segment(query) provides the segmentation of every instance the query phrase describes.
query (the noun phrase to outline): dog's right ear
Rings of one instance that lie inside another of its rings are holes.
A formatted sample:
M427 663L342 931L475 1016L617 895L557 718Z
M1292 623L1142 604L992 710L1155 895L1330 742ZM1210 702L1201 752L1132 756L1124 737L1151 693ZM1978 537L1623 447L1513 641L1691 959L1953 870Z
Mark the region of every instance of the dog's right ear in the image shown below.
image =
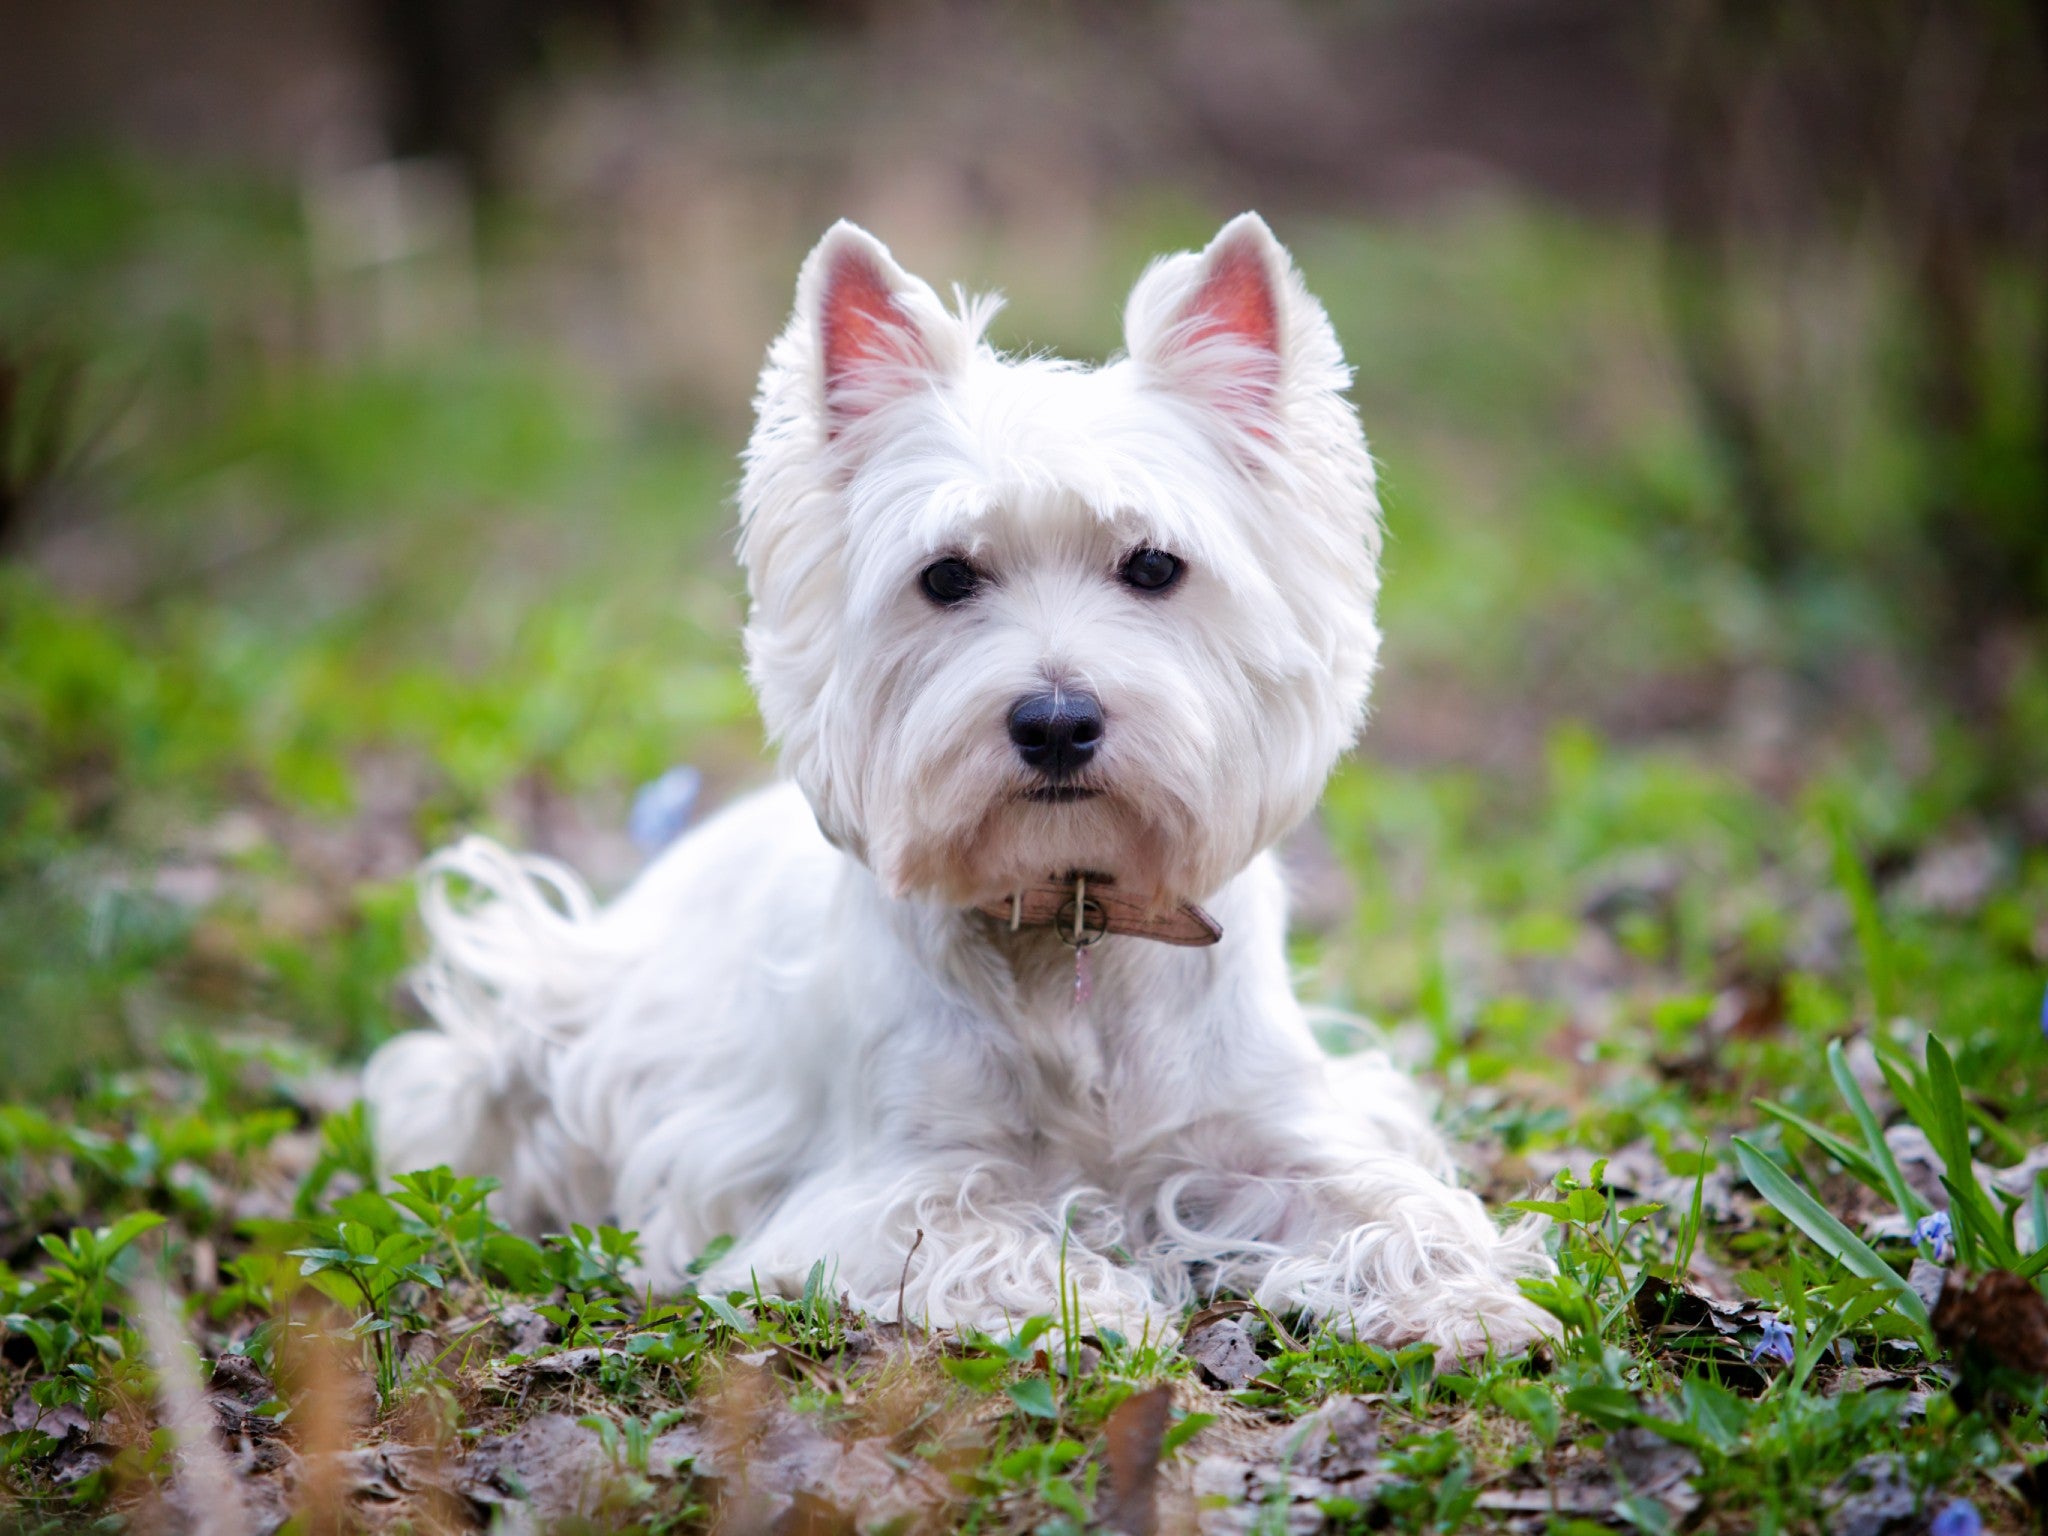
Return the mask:
M826 435L834 437L883 406L928 387L950 365L946 317L930 287L902 270L876 238L844 219L829 230L805 262L798 284L797 322L811 328L819 367L816 384Z

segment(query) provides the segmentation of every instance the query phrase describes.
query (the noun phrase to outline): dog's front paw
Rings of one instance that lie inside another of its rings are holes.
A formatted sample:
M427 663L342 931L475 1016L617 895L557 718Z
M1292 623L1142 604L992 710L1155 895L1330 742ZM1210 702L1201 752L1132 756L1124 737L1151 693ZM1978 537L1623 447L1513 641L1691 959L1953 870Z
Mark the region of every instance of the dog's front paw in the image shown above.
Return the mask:
M1527 1353L1556 1332L1557 1320L1517 1291L1503 1291L1474 1308L1458 1311L1435 1320L1422 1337L1437 1346L1439 1364L1477 1364L1490 1357L1504 1361Z

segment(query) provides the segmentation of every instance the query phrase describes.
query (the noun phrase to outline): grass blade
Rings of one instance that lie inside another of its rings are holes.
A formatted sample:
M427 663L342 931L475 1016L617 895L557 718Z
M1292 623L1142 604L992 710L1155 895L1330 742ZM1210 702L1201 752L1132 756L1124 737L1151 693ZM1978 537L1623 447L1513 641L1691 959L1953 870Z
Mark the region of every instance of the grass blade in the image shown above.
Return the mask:
M1916 1081L1906 1075L1911 1065L1901 1060L1895 1061L1883 1044L1878 1046L1877 1062L1889 1088L1910 1121L1924 1130L1933 1123L1934 1113L1928 1099Z
M1863 1133L1871 1160L1882 1177L1882 1185L1872 1184L1887 1191L1900 1213L1915 1221L1928 1213L1926 1205L1908 1185L1885 1138L1882 1125L1870 1107L1847 1063L1841 1043L1835 1040L1828 1045L1826 1056L1830 1073Z
M1703 1142L1700 1151L1689 1209L1681 1228L1675 1270L1677 1276L1682 1277L1690 1273L1691 1263L1698 1241L1702 1222L1704 1182L1708 1166L1707 1144ZM2036 1229L2043 1234L2043 1242L2048 1244L2048 1228L2044 1228L2037 1218ZM2037 1184L2037 1197L2041 1191Z
M1888 1186L1880 1169L1858 1148L1820 1125L1773 1101L1755 1100L1755 1108L1805 1135L1857 1179L1878 1192L1888 1192Z
M1968 1118L1952 1058L1940 1040L1930 1034L1927 1043L1928 1100L1934 1115L1933 1123L1923 1125L1945 1167L1944 1185L1951 1193L1953 1223L1958 1240L1959 1257L1967 1266L1976 1264L1976 1249L1982 1248L1996 1267L2011 1268L2018 1262L2018 1254L2005 1229L2005 1225L1976 1180L1968 1129Z
M2048 1173L2037 1174L2031 1196L2031 1238L2036 1250L2024 1263L2021 1270L2030 1278L2048 1268Z
M1930 1036L1927 1042L1928 1103L1933 1115L1932 1123L1924 1125L1951 1178L1967 1174L1971 1166L1972 1152L1968 1135L1967 1118L1952 1060L1946 1048L1936 1037Z
M1894 1306L1919 1331L1926 1346L1932 1348L1928 1314L1920 1298L1891 1266L1787 1175L1777 1164L1743 1138L1736 1138L1733 1143L1742 1172L1767 1200L1811 1240L1852 1272L1888 1287Z

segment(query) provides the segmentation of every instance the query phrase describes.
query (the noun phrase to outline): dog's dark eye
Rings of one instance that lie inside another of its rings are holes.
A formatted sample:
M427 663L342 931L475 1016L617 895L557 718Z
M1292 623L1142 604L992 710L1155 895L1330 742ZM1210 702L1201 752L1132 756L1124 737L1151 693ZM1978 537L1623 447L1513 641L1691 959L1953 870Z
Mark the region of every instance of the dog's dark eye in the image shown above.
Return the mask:
M979 574L966 560L950 557L938 561L926 568L921 575L921 586L928 597L942 605L954 605L973 595L982 581Z
M1175 583L1183 572L1183 562L1173 555L1157 549L1142 548L1127 556L1118 573L1126 584L1140 591L1153 592L1164 591Z

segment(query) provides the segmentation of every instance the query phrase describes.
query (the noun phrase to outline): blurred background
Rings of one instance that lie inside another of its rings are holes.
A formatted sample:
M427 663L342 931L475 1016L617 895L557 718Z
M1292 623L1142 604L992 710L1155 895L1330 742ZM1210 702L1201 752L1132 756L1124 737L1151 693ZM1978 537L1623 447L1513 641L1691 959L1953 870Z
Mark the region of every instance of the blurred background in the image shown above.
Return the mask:
M76 1084L86 1067L147 1065L194 1027L353 1056L407 1021L411 865L434 841L475 826L560 856L613 890L678 818L628 814L638 787L687 762L710 807L769 772L738 661L732 491L752 380L810 242L837 216L864 222L925 278L1005 291L1001 343L1101 357L1142 263L1256 206L1294 252L1345 343L1387 494L1386 663L1374 723L1315 827L1291 844L1309 990L1376 1015L1483 1102L1490 1083L1531 1123L1587 1100L1609 1061L1626 1080L1729 1041L1764 1073L1854 1017L1911 1013L1980 1052L2021 1105L2048 1100L2040 1057L2008 1050L2039 1030L2048 890L2048 28L2023 0L1153 0L1124 4L861 0L0 0L0 1063L15 1094ZM1608 1094L1599 1112L1661 1123L1686 1111L1645 1094ZM1894 937L1855 933L1862 867Z

